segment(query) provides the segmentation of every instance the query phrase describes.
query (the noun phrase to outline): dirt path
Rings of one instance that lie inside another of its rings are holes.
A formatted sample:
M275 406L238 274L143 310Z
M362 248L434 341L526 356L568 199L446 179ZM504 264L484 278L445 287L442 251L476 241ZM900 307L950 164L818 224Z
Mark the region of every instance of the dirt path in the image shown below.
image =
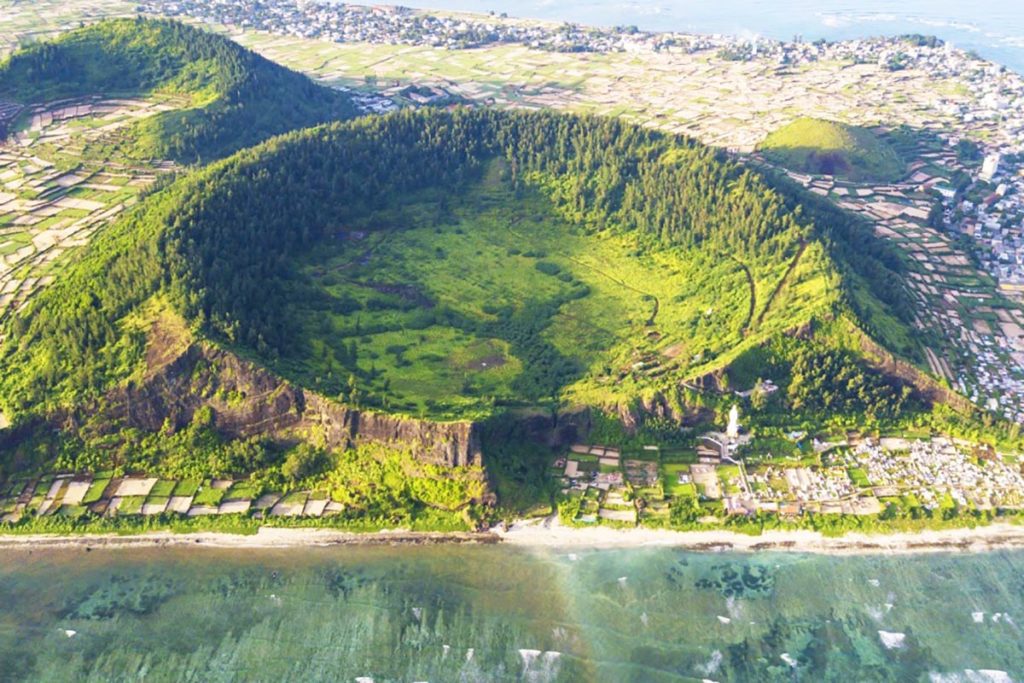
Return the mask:
M806 249L807 245L806 241L801 241L800 245L796 254L789 264L785 273L769 296L764 308L758 316L757 320L754 325L755 328L760 327L766 315L769 311L776 297L787 283L791 275L798 264Z
M750 290L750 300L748 313L746 318L741 326L741 334L745 336L748 334L751 322L753 318L756 307L756 288L755 281L748 266L734 256L729 255L729 258L739 265L747 279Z

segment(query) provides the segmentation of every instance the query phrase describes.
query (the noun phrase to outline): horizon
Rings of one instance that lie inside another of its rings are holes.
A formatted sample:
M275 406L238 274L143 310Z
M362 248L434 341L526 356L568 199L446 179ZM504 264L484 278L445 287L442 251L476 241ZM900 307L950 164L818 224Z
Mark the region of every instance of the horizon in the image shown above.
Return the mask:
M850 7L847 0L828 0L824 3L807 0L787 0L793 11L752 11L743 0L724 0L711 6L686 0L666 0L654 4L605 0L572 0L566 3L536 0L526 3L503 0L409 0L390 4L425 11L450 11L480 14L507 13L510 18L546 21L563 21L596 27L635 26L642 31L730 35L738 38L789 41L798 36L808 42L820 39L839 41L912 34L933 35L959 49L976 52L984 58L1024 74L1024 6L1011 7L999 0L983 0L968 7L945 0L934 2L910 0L894 10L886 0L869 0Z

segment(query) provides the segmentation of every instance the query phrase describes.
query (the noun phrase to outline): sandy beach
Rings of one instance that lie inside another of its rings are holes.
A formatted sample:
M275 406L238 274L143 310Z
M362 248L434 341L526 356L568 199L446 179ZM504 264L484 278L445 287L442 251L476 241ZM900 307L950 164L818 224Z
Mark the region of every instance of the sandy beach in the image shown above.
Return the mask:
M321 529L261 527L256 534L249 535L211 532L179 533L164 531L130 535L105 534L59 535L0 535L0 551L23 549L64 548L119 549L138 547L205 547L209 548L262 549L335 546L342 545L387 545L398 544L421 545L444 543L469 543L492 544L501 541L497 535L485 532L446 533L436 532L415 532L400 530L360 533Z
M779 551L824 554L901 554L939 552L980 552L997 550L1024 549L1024 526L1001 524L969 529L957 529L878 535L850 534L840 537L826 537L814 531L770 531L756 537L719 530L684 532L641 528L621 530L603 527L581 529L562 526L554 519L519 521L504 529L487 532L441 533L394 530L369 533L356 533L331 530L263 527L254 535L155 532L135 535L0 535L0 551L63 548L120 549L139 547L191 547L255 549L322 547L345 545L420 545L444 543L471 544L504 544L529 549L600 549L664 547L703 552L746 552Z
M719 530L685 532L642 528L619 530L606 527L578 528L566 527L548 520L532 521L513 524L506 532L497 533L503 542L529 547L574 548L672 547L696 551L713 552L733 551L738 552L783 551L823 554L881 554L943 552L977 552L1008 549L1024 549L1024 526L1000 524L975 528L953 529L906 533L868 535L851 533L840 537L827 537L813 531L770 531L754 536Z

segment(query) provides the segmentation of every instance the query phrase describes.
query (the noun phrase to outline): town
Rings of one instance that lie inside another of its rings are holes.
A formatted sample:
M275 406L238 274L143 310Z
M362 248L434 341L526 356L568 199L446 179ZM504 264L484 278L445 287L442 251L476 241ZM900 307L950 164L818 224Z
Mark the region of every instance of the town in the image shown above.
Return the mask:
M690 511L697 523L716 523L724 516L765 514L795 520L806 514L877 516L888 510L926 510L939 516L960 511L1024 510L1024 473L1016 461L987 448L944 437L913 439L901 437L872 438L853 434L829 443L803 433L790 433L790 453L773 453L760 447L756 436L741 431L735 407L726 433L710 432L699 437L694 449L667 449L652 444L626 452L621 448L579 443L553 461L550 474L560 482L564 502L559 506L563 522L575 525L665 525L674 506Z

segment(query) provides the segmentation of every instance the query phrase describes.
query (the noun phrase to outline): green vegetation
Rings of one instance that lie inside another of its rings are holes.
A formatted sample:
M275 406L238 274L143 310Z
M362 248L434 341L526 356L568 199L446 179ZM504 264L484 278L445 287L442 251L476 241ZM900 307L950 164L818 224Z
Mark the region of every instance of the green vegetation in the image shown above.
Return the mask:
M867 129L836 122L803 117L768 135L758 149L772 162L794 171L813 174L826 174L858 181L894 182L901 179L905 173L905 164L888 144Z
M193 505L202 506L218 506L224 497L225 491L222 489L213 488L209 482L205 482L198 490L193 500Z
M116 509L107 509L110 493L102 497L111 480L97 475L81 506L66 506L42 516L33 515L53 481L52 475L44 476L36 483L37 497L23 518L13 525L0 525L0 532L30 529L71 533L95 529L116 530L122 528L110 518L140 515L145 503L167 505L171 496L194 496L191 507L214 508L231 501L253 501L265 490L283 492L282 503L302 507L308 500L332 502L341 509L322 516L320 512L300 519L286 519L254 510L243 517L232 515L210 517L210 525L199 525L204 529L219 529L225 524L247 527L262 524L273 525L318 526L365 531L392 528L469 531L490 513L483 505L487 493L483 470L479 467L451 467L421 462L412 451L369 445L338 451L315 450L302 443L285 460L285 464L298 452L302 459L312 458L316 465L308 465L301 480L286 476L281 465L253 471L249 479L235 481L163 480L156 483L148 496L121 497ZM170 511L154 517L171 530L197 530L197 523ZM151 529L152 521L140 520L124 527L126 532ZM25 486L25 480L3 492L1 503ZM237 520L226 523L221 517ZM63 521L52 521L55 514Z
M805 217L795 190L741 168L695 142L601 118L485 111L407 112L290 134L194 173L154 194L137 210L99 237L79 262L12 322L0 359L0 404L12 417L95 399L138 372L154 307L169 306L201 333L261 362L288 378L353 405L440 419L481 419L509 406L619 405L728 365L746 351L809 322L869 310L897 339L908 340L899 288L881 286L899 275L858 225L832 221L824 209ZM215 437L201 421L170 440L137 434L125 453L162 453L151 460L167 463L167 450L217 452L219 460L197 464L194 475L259 468L260 444L238 445L238 452L197 447Z
M699 525L703 515L736 529L750 523L726 517L720 501L701 501L720 486L726 493L737 493L738 468L722 470L720 480L678 481L696 460L694 433L680 431L678 419L721 422L735 389L750 389L750 426L760 429L773 457L802 458L801 447L785 439L784 428L824 414L831 428L899 425L927 413L905 381L884 375L870 341L910 361L920 360L917 340L908 323L914 311L901 280L906 265L859 221L784 179L733 164L724 155L686 138L656 132L617 120L495 110L411 111L291 132L157 187L131 212L105 231L21 313L6 321L0 350L0 410L14 419L14 428L0 435L3 472L104 472L162 477L146 501L194 496L193 506L216 506L266 493L303 513L332 501L330 517L285 523L364 528L470 529L493 514L482 470L426 464L410 449L366 445L332 450L316 428L228 439L209 405L194 412L190 424L170 424L153 432L97 422L113 404L111 389L148 389L147 354L160 352L155 321L181 331L180 339L218 346L327 398L357 408L445 421L477 420L500 515L551 512L593 524L602 505L597 493L559 498L560 483L551 477L553 452L535 443L529 420L553 422L569 404L601 408L587 419L590 438L642 463L612 464L584 454L577 471L632 477L608 510L638 513L641 520L661 526ZM136 123L127 154L188 160L221 155L271 134L349 113L347 101L209 34L171 22L107 22L22 52L0 67L0 95L48 99L93 93L161 94L187 99L188 106ZM867 131L825 122L799 122L766 142L765 155L783 154L811 167L849 177L896 177L902 173L897 154ZM83 506L66 507L58 521L26 520L12 528L130 528L98 516L109 478L98 479ZM205 388L195 372L191 390L218 405L241 406L243 392ZM184 529L200 524L167 514L134 523ZM248 530L265 511L208 522ZM75 416L75 432L54 431L52 414ZM143 498L122 500L122 515L142 510ZM629 414L641 423L628 432L617 417ZM629 513L599 523L632 524ZM48 481L40 481L33 505L46 494Z
M116 96L169 95L187 97L187 106L138 121L127 136L118 135L124 146L120 151L134 158L170 159L187 162L215 159L283 132L353 115L357 112L347 96L315 84L306 77L274 64L228 39L179 22L141 19L107 20L63 34L55 40L33 44L13 54L0 65L0 99L36 103L92 95Z

